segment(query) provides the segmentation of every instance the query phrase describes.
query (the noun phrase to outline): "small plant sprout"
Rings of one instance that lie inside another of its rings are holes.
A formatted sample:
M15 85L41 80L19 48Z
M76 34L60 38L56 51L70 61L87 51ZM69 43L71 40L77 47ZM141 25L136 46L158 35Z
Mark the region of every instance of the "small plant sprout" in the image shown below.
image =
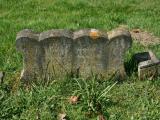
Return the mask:
M117 84L117 82L102 89L102 87L99 87L99 83L98 83L96 78L95 77L91 80L87 80L89 81L82 79L78 78L80 79L75 78L75 80L78 86L78 90L76 91L78 95L79 95L82 102L84 102L85 106L84 104L84 109L90 112L97 113L95 114L103 113L103 112L102 108L104 103L105 103L109 100L107 96L107 95L112 88Z

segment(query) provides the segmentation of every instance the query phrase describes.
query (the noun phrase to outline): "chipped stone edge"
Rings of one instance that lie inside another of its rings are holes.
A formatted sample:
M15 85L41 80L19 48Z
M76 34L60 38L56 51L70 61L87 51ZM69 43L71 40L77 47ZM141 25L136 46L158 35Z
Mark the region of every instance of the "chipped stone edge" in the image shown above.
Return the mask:
M114 38L123 37L129 37L127 38L131 39L131 35L129 31L125 29L119 28L118 29L114 29L111 31L107 32L101 31L103 30L93 29L82 29L74 31L74 32L70 30L60 29L53 29L39 33L34 32L30 29L25 29L19 32L18 33L16 38L17 42L20 38L31 38L28 40L36 40L38 42L49 39L49 38L64 37L69 38L74 40L82 37L86 36L90 37L94 39L94 38L98 39L96 38L108 38L111 42Z
M63 37L72 39L73 35L73 32L71 30L59 29L54 29L46 31L40 33L39 37L39 41L43 41L48 39L51 38Z
M146 69L148 69L152 67L155 67L156 71L154 71L158 73L155 75L159 76L160 74L159 70L160 72L160 61L156 56L150 49L148 52L151 59L149 59L145 61L140 62L138 65L138 75L140 79L144 79L143 76L145 75L141 76L141 70Z
M78 30L74 31L73 36L73 38L74 40L85 36L86 38L86 36L91 38L94 39L103 38L107 38L108 40L108 36L107 33L101 30L95 29L80 29L82 30Z
M115 38L122 37L128 37L132 42L132 38L130 32L127 30L122 28L118 28L116 29L112 29L114 30L110 31L107 33L108 35L109 40L114 40Z
M40 39L39 38L39 33L34 32L30 29L25 29L17 33L16 41L17 40L19 40L21 38L30 38L36 40Z

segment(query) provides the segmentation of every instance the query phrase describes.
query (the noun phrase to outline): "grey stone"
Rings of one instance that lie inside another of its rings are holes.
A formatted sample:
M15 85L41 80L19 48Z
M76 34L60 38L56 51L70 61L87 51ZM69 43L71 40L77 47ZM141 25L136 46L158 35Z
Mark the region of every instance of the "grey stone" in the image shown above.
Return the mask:
M117 74L118 72L117 77L123 79L126 75L125 69L124 66L124 60L123 58L126 51L131 47L132 43L132 41L130 33L124 29L119 28L119 29L112 30L112 31L108 33L109 43L107 47L107 57L108 61L107 59L108 72L109 74L113 74L116 70Z
M73 55L74 53L73 62L73 70L75 73L78 72L78 75L82 77L88 77L92 74L99 74L105 75L107 71L107 45L109 42L107 35L107 34L101 31L93 29L89 29L87 30L83 30L75 31L74 34L74 45Z
M43 49L42 50L40 45L39 38L39 34L37 33L32 32L31 30L26 29L18 33L17 38L16 44L17 48L21 53L22 51L23 57L23 70L21 74L22 78L21 79L29 80L30 79L34 79L34 76L35 78L37 74L41 74L43 72L41 71L42 69L41 57L43 59L42 55L44 54L41 54Z
M0 84L4 83L3 82L4 76L4 72L0 71Z
M16 45L17 43L17 48L23 53L24 59L24 66L23 71L21 75L23 80L27 80L37 78L37 77L46 79L50 79L54 77L63 76L71 72L71 67L72 53L70 53L72 48L72 34L70 31L62 30L52 30L44 32L40 34L35 33L30 30L24 30L20 32L19 32L17 36L17 40Z
M138 68L138 73L139 79L140 79L142 80L147 78L148 79L152 79L158 76L159 74L160 76L160 61L155 55L152 51L148 51L150 52L146 52L135 54L140 57L137 57L137 61L139 61Z
M147 78L148 79L152 79L158 76L159 74L160 76L160 61L158 62L153 62L152 60L148 60L146 61L140 62L138 66L138 73L139 79L141 79L142 80Z
M154 53L150 50L149 53L151 60L156 63L157 62L159 62L159 60Z
M28 80L40 78L49 79L61 78L67 75L77 75L82 77L87 78L93 75L98 75L106 79L110 75L116 73L121 77L125 76L123 57L124 53L131 47L132 41L130 33L128 31L121 29L117 29L110 32L106 32L95 29L87 29L75 31L65 30L60 29L56 30L51 30L40 33L35 33L30 30L26 29L21 31L17 34L17 38L16 43L17 49L23 53L23 70L21 75L23 80Z
M42 63L43 74L45 74L45 78L49 76L52 78L56 78L62 76L70 75L72 70L72 61L73 53L72 55L73 50L73 46L72 33L71 31L63 30L51 30L49 31L48 31L41 33L39 37L41 48L43 48L43 53L41 52L40 54L44 56L42 57L41 58L41 65Z

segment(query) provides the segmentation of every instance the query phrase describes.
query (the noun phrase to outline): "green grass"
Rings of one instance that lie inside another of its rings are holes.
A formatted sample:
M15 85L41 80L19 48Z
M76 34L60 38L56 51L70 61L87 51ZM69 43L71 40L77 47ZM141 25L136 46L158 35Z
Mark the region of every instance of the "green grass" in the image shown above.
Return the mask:
M151 32L155 35L160 37L160 0L115 0L117 1L109 0L0 0L0 40L1 44L0 49L0 70L5 71L6 72L5 83L0 86L0 119L35 119L38 115L42 120L55 119L59 112L66 112L68 116L71 120L78 119L76 120L96 119L96 112L91 119L85 116L85 113L88 109L85 103L87 99L82 100L76 105L72 105L67 102L67 98L72 95L77 91L77 83L74 79L56 80L53 84L45 85L34 85L30 91L27 91L21 87L19 87L13 92L12 85L16 83L17 78L22 68L22 55L16 51L15 45L16 33L22 29L29 28L39 32L45 30L57 28L68 29L95 28L108 31L120 25L127 25L129 29L138 28ZM157 120L160 118L160 77L152 81L147 80L143 81L138 80L136 73L132 73L123 83L115 85L107 95L109 101L105 103L101 102L103 106L103 114L111 120ZM130 59L133 54L137 52L141 52L150 49L160 58L160 45L151 45L146 47L134 42L133 46L127 54L125 60L128 65ZM114 84L114 81L98 81L97 79L96 84L100 86L95 90L99 93L109 85ZM92 86L93 82L87 81L88 86Z

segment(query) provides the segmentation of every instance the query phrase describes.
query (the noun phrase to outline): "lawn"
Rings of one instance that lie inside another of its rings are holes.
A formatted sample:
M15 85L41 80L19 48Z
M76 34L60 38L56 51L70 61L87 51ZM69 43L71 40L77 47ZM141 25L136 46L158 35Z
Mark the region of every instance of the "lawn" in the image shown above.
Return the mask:
M88 111L92 108L87 103L88 100L87 95L87 91L92 99L90 102L96 103L96 95L102 93L100 92L108 86L114 85L115 81L113 80L107 80L103 81L92 78L92 79L83 83L81 79L66 78L63 80L55 80L49 84L44 84L44 82L33 83L32 87L28 90L24 89L18 81L18 77L22 68L22 57L21 53L17 52L15 45L16 35L18 31L28 28L38 32L50 29L68 29L95 28L107 31L111 30L121 25L127 25L130 30L139 28L140 29L148 31L159 37L160 37L160 0L85 0L0 0L0 40L1 44L0 51L0 71L4 71L6 73L4 83L0 85L0 120L13 119L23 119L32 120L39 119L43 120L56 119L59 113L66 113L70 120L80 120L97 119L99 110L88 115ZM160 119L160 78L152 80L147 80L142 81L138 79L136 71L134 72L122 83L117 83L104 97L105 100L100 101L101 105L101 112L107 119L114 120L156 120ZM138 43L133 40L133 47L126 53L125 62L129 63L132 55L137 52L145 51L151 49L160 59L160 44L154 45L144 46ZM73 105L68 102L68 98L73 95L81 95L79 102L75 105ZM83 88L86 83L88 87L81 90L78 86L79 81ZM96 104L92 107L97 109ZM92 87L94 91L91 91Z

